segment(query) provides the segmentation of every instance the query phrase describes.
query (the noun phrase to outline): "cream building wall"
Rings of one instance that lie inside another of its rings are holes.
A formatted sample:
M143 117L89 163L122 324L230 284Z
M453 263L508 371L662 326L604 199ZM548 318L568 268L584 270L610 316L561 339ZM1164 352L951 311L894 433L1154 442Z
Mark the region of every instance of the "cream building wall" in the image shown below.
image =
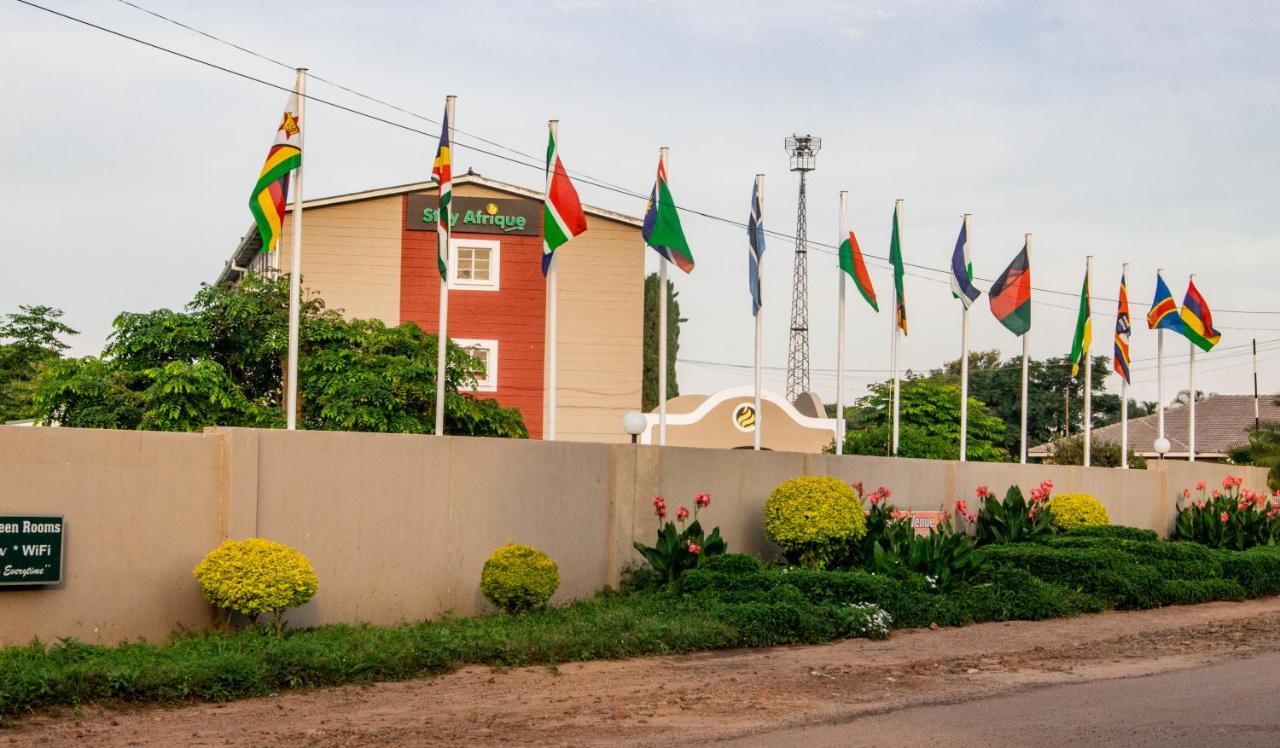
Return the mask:
M652 543L657 526L650 501L661 494L671 506L689 505L698 491L713 496L703 524L720 527L731 551L776 556L761 526L764 501L778 483L800 475L827 475L893 489L893 501L901 508L932 510L972 496L977 485L1030 487L1051 478L1057 491L1089 491L1107 506L1113 522L1169 532L1180 490L1202 479L1215 486L1228 474L1243 475L1249 488L1265 489L1265 469L1169 462L1146 470L955 462L895 458L387 434L223 429L197 434L0 427L0 514L56 514L65 516L65 582L54 588L0 589L0 646L67 636L103 644L209 628L214 618L191 573L198 561L225 538L263 537L293 545L311 558L320 587L313 601L288 615L293 625L368 622L383 625L426 619L450 610L465 615L490 610L477 591L481 566L492 549L514 541L539 546L558 562L562 583L554 600L563 602L617 583L625 566L642 562L631 542Z

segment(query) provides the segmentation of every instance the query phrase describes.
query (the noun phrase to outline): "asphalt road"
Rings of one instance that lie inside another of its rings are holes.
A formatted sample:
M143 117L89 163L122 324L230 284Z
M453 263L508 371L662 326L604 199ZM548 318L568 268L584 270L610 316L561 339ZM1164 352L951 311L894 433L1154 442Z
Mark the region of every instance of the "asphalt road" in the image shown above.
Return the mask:
M725 743L732 746L803 746L807 748L858 746L984 746L1126 746L1280 746L1280 654L1275 653L1149 676L1038 688L1023 692L952 704L907 708L842 723L765 733Z

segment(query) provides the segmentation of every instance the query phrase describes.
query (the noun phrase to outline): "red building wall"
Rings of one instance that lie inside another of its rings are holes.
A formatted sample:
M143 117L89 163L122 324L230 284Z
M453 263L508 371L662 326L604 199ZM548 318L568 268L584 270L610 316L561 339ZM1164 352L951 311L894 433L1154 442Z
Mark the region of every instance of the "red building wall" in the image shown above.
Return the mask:
M503 405L519 409L531 438L542 438L544 371L544 347L546 323L546 286L541 271L541 238L537 236L458 234L454 236L500 241L500 288L496 291L450 289L447 334L451 337L498 340L497 391L475 393L480 398L492 397ZM437 265L437 237L433 231L413 231L401 228L401 321L412 321L428 332L436 332L438 325L441 281ZM402 213L407 213L407 197L402 199ZM402 216L401 227L405 226L407 216Z

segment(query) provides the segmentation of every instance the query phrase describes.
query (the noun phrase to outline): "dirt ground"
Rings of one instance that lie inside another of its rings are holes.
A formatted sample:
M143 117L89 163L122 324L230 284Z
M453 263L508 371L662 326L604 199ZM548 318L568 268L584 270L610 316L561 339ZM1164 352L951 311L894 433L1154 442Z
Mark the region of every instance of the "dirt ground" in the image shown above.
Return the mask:
M889 641L852 640L829 645L715 652L696 655L505 670L473 666L446 676L413 681L295 692L233 703L119 711L98 706L34 716L0 732L0 745L364 746L479 745L664 745L673 740L702 743L850 719L923 704L955 703L1045 685L1147 675L1280 650L1280 597L1241 603L1221 603L1040 622L989 623L954 629L896 631Z

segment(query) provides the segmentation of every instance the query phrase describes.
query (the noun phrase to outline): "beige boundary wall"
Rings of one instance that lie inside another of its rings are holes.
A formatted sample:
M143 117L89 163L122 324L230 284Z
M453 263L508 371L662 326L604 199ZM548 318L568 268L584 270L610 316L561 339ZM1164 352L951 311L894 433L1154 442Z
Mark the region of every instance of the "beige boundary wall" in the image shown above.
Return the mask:
M0 514L63 514L66 522L65 582L55 589L0 590L0 645L66 636L106 645L139 637L160 641L173 632L208 628L214 620L191 575L192 566L223 539L259 536L291 544L306 553L316 567L321 586L314 600L289 616L293 626L362 621L383 625L429 618L449 610L468 615L488 609L478 592L479 571L489 551L508 542L526 542L546 550L561 567L560 602L616 583L623 568L639 560L631 541L650 541L656 527L650 500L662 494L671 506L690 505L695 492L707 491L714 499L703 519L720 527L733 551L775 554L764 537L761 516L765 497L782 480L805 474L827 474L893 489L893 501L904 508L937 509L985 484L1000 492L1012 482L1028 488L1049 477L1058 491L1088 491L1103 500L1116 523L1169 531L1177 493L1201 479L1217 485L1228 472L1245 475L1248 486L1264 488L1264 470L1173 462L1147 471L937 461L750 451L352 433L217 429L201 434L0 428Z

